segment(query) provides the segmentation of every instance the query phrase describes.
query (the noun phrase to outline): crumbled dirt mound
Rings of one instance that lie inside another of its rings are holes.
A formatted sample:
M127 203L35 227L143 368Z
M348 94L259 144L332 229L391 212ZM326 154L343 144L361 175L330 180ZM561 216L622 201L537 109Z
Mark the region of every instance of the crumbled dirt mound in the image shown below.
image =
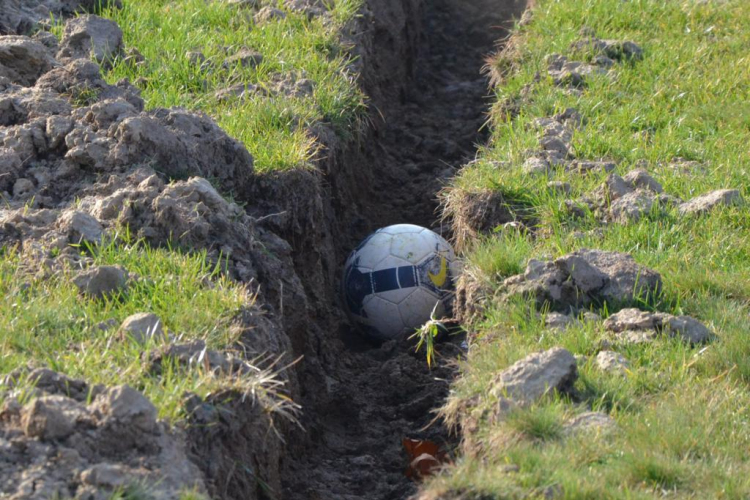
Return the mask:
M25 35L30 33L41 24L46 25L52 17L57 18L87 12L95 12L102 8L110 6L120 6L120 0L0 0L0 35L9 35L14 34Z
M661 292L662 280L659 273L639 264L629 254L597 250L582 249L551 261L530 260L524 273L507 279L503 283L504 291L507 297L522 296L534 299L541 310L546 307L563 312L585 309L591 305L600 306L607 303L611 306L619 306L640 300L646 302L656 300Z
M45 369L37 369L28 375L37 382L37 398L23 405L12 394L7 396L0 412L0 446L3 450L0 468L0 493L14 499L48 499L53 498L108 499L115 490L137 482L148 488L154 499L173 499L186 489L194 489L199 492L206 492L200 471L188 457L183 434L157 419L157 410L142 394L127 386L105 388L101 386L90 387L85 383ZM14 374L6 384L12 388ZM85 403L90 395L92 403Z

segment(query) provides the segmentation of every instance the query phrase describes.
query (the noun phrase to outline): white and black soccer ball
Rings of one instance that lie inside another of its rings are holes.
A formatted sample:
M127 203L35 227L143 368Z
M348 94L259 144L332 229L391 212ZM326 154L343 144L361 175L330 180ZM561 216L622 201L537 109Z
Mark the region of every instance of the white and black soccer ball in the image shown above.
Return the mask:
M416 225L398 224L380 229L369 236L351 253L345 265L342 286L345 306L350 319L367 335L378 340L388 340L412 333L427 322L434 310L437 318L441 318L449 312L457 270L457 264L453 250L449 243L433 231Z

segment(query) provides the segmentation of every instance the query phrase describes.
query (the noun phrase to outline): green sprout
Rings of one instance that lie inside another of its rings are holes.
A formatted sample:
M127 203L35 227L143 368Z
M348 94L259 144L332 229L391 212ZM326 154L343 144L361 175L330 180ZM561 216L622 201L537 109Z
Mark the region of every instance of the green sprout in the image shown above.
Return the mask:
M441 331L448 330L442 319L438 320L435 316L439 302L436 303L430 315L430 320L426 322L423 326L417 329L410 339L415 338L419 339L414 352L419 352L423 345L426 347L426 358L428 366L431 368L435 355L435 341Z

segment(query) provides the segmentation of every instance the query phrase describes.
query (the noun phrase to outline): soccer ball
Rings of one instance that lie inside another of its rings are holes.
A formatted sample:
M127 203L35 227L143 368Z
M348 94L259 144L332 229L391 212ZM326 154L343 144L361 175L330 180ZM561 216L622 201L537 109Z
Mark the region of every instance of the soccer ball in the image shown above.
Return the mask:
M350 320L368 336L378 340L388 340L412 333L428 321L433 311L438 319L449 313L457 264L453 250L443 238L429 229L409 224L397 224L380 229L369 236L351 253L344 267L343 286L344 303Z

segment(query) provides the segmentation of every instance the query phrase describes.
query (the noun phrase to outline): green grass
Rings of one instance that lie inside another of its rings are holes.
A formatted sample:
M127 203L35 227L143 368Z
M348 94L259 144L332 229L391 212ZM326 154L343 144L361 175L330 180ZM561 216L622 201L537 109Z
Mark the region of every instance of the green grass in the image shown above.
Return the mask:
M331 0L329 18L308 19L304 14L286 10L286 18L254 24L254 9L234 7L227 2L198 0L124 0L122 9L105 9L101 14L116 21L124 32L126 47L137 49L146 59L141 65L119 59L105 77L111 84L125 77L138 85L148 108L179 106L209 114L231 136L243 142L254 157L256 170L263 172L296 168L309 168L317 147L307 129L319 122L331 126L343 139L356 134L365 109L363 95L354 82L355 75L347 69L352 59L340 39L341 32L357 15L362 0ZM276 79L310 79L314 86L311 96L256 95L241 101L235 98L222 103L214 96L217 91L235 84L251 84L271 90ZM255 68L235 66L222 67L223 61L243 48L250 48L263 54L263 62ZM213 68L192 64L188 56L191 51L202 52ZM283 9L282 2L263 2Z
M493 134L479 161L466 167L447 193L448 199L485 190L517 193L532 203L534 231L508 231L465 242L467 277L484 288L489 299L483 314L468 325L474 345L443 411L450 423L477 420L466 443L479 443L426 487L449 498L517 498L540 495L544 488L557 485L561 498L747 498L750 494L750 464L745 453L750 442L750 363L750 339L747 334L750 298L750 216L746 207L724 208L702 217L680 217L675 210L652 214L635 223L602 225L592 216L572 220L564 209L563 200L588 194L602 183L607 174L583 175L556 170L549 178L526 175L520 168L529 150L537 149L537 133L530 122L574 106L587 122L572 141L578 158L615 160L621 176L642 162L669 194L686 199L720 188L736 188L750 200L750 158L746 152L750 137L750 64L746 53L750 42L750 4L742 1L645 0L539 1L531 24L517 29L513 60L497 60L498 67L514 67L496 89L498 103L492 115ZM494 293L504 278L522 272L529 258L557 257L583 247L630 252L637 261L662 273L665 291L653 307L666 312L695 316L716 332L720 339L706 346L691 347L672 339L660 338L652 344L617 348L631 363L625 376L604 374L592 363L605 333L599 323L586 323L561 332L546 331L532 304L524 301L501 302ZM500 423L491 418L496 402L487 392L495 374L529 353L559 345L590 360L580 364L573 400L551 398ZM644 48L644 60L615 65L611 76L595 76L581 95L568 94L546 79L545 55L556 52L579 60L587 55L573 53L570 48L584 26L592 27L600 38L633 40ZM617 421L614 433L566 437L557 431L561 420L590 409L609 413ZM703 164L703 172L680 172L667 166L677 156ZM571 183L572 193L567 196L545 188L550 179ZM503 102L523 100L519 115L508 117ZM517 473L501 472L508 463L520 466ZM530 83L532 91L523 99L520 91ZM533 84L537 71L543 78Z
M34 273L25 268L23 258L15 253L6 254L0 261L0 293L4 298L0 306L0 373L8 373L21 366L47 367L93 384L117 385L128 384L142 391L157 406L161 417L173 420L180 418L184 391L190 391L203 396L220 388L256 388L263 395L262 377L219 376L201 368L164 363L161 375L150 374L147 361L150 353L162 346L155 339L144 345L118 335L117 327L129 315L139 312L152 312L159 316L166 332L181 342L202 339L214 350L236 347L238 330L232 328L233 319L242 309L254 306L254 295L245 287L230 281L209 264L204 252L185 254L167 249L154 249L139 243L109 244L93 249L94 265L120 265L141 277L130 284L126 293L104 300L81 297L72 281L73 271L59 271L52 274L42 272ZM98 324L114 319L115 328L103 331Z

